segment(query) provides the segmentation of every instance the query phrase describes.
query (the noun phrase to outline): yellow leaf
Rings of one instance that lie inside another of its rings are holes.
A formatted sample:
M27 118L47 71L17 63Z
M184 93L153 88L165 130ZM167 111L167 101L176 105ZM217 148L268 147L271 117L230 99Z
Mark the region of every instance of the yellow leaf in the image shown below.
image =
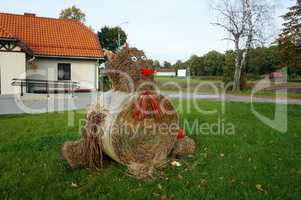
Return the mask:
M264 190L261 184L256 184L256 189L261 192L265 191Z

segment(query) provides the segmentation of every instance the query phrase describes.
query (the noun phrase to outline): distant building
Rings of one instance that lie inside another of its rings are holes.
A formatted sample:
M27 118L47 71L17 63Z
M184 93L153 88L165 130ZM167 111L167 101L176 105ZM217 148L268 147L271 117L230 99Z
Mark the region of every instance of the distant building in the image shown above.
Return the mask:
M187 77L187 69L183 69L167 68L161 68L157 70L156 71L155 76L160 77L177 77L182 78Z
M176 75L176 70L173 68L165 68L167 69L163 68L159 68L161 69L157 69L155 75L155 76L162 77L175 77Z
M280 71L273 71L275 72L271 72L269 75L269 78L272 79L276 79L283 78L283 73Z
M187 69L177 69L177 77L182 78L188 77L187 76Z

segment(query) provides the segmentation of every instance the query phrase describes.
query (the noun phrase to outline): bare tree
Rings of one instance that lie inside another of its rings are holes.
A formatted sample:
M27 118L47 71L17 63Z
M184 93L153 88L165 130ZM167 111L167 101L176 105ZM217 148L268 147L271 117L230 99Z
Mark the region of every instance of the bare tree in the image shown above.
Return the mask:
M258 43L263 44L264 38L264 33L265 27L271 16L269 15L271 8L264 0L223 0L219 5L214 7L218 14L218 18L216 23L212 24L222 28L231 36L223 39L229 40L234 42L234 46L236 54L235 65L234 77L233 78L234 82L233 91L240 91L240 82L242 69L246 66L246 60L249 50L253 44Z

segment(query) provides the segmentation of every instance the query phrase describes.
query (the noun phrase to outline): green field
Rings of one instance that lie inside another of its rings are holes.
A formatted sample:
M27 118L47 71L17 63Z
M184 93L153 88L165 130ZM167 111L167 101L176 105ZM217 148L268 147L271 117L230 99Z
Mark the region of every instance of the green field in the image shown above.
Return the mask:
M199 93L210 94L214 92L211 86L207 84L204 84L209 82L218 88L220 88L222 83L221 81L217 80L205 80L188 78L184 78L166 77L156 77L155 80L156 84L160 90L166 91L177 92L181 91L184 92L194 92L194 91ZM201 83L202 83L202 85L196 89L196 87Z
M216 88L218 93L223 92L224 86L223 82L220 80L212 80L202 79L201 77L197 78L186 78L164 77L156 77L155 80L159 90L173 92L191 92L189 93L195 92L201 94L216 94L216 90L213 89ZM262 97L275 98L275 88L289 88L286 97L284 94L280 94L280 97L292 99L301 99L301 82L289 82L284 84L276 85L272 83L271 87L268 88L262 91L257 92L254 96L258 97ZM227 95L228 94L232 95L247 96L251 95L252 88L255 83L254 81L249 81L248 84L249 89L245 89L240 92L227 91ZM300 92L295 92L298 90Z
M160 199L161 195L167 194L172 199L299 199L301 195L301 127L300 123L301 115L301 106L288 105L288 133L277 132L260 122L250 111L250 104L244 103L226 103L226 112L222 115L219 102L197 101L198 105L205 110L217 109L218 113L207 115L198 113L192 108L192 112L186 109L188 101L185 101L183 107L178 109L182 123L187 119L191 125L195 119L202 123L215 124L220 117L227 123L233 123L235 127L235 134L231 135L201 134L195 129L191 137L195 139L197 146L197 151L194 159L190 161L180 161L183 166L175 168L171 166L165 170L165 177L151 181L138 181L128 176L124 167L111 160L105 161L105 167L100 173L91 173L85 170L71 170L60 154L60 148L65 141L79 138L79 119L84 118L84 112L76 112L75 126L67 127L67 113L56 113L32 115L14 115L0 116L0 199L129 199ZM273 116L274 105L270 104L256 104L255 108L267 116ZM178 105L178 101L173 102Z

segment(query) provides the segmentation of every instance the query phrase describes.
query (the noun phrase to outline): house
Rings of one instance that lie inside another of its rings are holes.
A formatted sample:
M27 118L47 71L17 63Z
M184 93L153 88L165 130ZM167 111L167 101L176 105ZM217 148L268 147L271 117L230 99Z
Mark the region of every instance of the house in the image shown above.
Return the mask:
M160 77L175 77L176 75L176 70L173 68L159 68L161 69L157 69L155 75L155 76Z
M156 71L155 76L160 77L174 77L183 78L187 77L187 71L186 69L182 69L168 68L161 68L157 70Z
M188 77L187 76L187 69L177 69L177 77L182 78Z
M34 14L24 13L24 15L0 13L0 94L14 94L20 92L20 88L12 86L12 79L40 80L49 81L73 81L79 83L79 88L83 90L96 90L98 86L98 66L99 60L103 59L103 53L96 35L87 27L76 20L60 19L42 17L38 17ZM27 92L36 92L34 86L28 88Z

